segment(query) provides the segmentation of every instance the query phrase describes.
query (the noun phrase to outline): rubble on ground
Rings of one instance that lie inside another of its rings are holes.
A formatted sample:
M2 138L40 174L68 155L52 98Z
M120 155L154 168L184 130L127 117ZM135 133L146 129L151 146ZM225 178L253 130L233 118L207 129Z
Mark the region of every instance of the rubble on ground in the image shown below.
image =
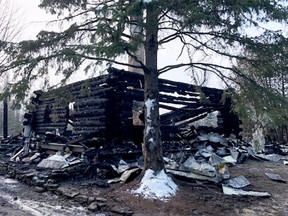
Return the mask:
M40 136L31 137L30 150L25 155L21 148L22 143L20 135L2 141L0 147L2 155L11 162L2 162L0 165L0 173L19 179L35 187L35 190L55 190L67 197L74 198L78 202L87 203L89 197L84 197L80 195L72 190L61 188L59 182L67 179L76 178L84 178L90 180L90 184L108 188L110 184L130 182L141 174L143 166L140 146L134 146L133 143L129 143L121 149L118 145L110 144L109 148L101 147L99 149L84 147L86 140L73 137L74 140L80 140L81 144L73 142L74 146L70 148L66 143L61 145L61 141L65 138L58 134L47 133L47 136L38 137ZM244 188L250 184L248 179L243 176L232 176L229 171L229 167L236 166L250 159L255 160L277 162L287 160L286 153L278 150L284 147L271 149L268 145L266 149L267 153L256 154L253 150L251 143L245 143L234 136L225 137L213 132L208 133L200 132L196 130L192 136L185 136L186 132L180 135L183 139L176 143L169 143L163 145L165 166L166 172L176 178L190 182L196 182L201 181L205 184L213 184L223 188L223 193L226 194L260 196L269 196L265 192L245 191ZM264 173L270 178L277 181L285 182L279 175L270 173ZM55 141L50 144L51 138ZM65 137L67 140L72 138Z

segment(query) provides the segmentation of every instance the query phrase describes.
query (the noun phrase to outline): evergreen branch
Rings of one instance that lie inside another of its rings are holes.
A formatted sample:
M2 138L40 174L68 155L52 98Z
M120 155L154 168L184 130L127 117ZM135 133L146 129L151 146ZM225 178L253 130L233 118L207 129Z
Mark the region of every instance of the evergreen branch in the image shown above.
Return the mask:
M144 70L148 70L148 69L144 63L145 62L141 62L143 61L139 60L137 56L132 53L127 49L125 49L126 53L131 57L138 63L142 66L140 67L139 66L137 67L131 66L135 68L142 68Z
M255 80L250 77L249 77L240 71L235 68L222 66L223 65L218 65L210 63L180 63L182 64L178 64L166 66L158 70L159 74L162 74L170 70L185 67L190 67L203 66L206 68L210 68L216 70L214 69L218 68L217 71L220 72L219 68L220 69L221 69L233 72L233 73L237 74L237 76L244 78L244 79L249 81L255 85L255 86L259 86Z

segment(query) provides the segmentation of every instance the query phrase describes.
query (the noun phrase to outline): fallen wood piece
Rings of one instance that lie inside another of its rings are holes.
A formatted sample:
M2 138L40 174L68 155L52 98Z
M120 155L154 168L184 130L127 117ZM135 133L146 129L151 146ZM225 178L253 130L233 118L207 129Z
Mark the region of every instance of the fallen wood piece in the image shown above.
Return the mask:
M213 166L208 163L202 162L204 163L198 163L193 156L190 156L182 165L183 171L186 171L196 173L202 175L204 175L208 177L212 177L212 178L216 176L217 174L217 170Z
M213 153L209 159L210 164L213 166L219 165L220 164L224 164L228 162L225 160L221 157L220 157L214 153Z
M230 165L235 165L237 162L237 160L235 159L230 155L228 156L223 157L223 158L226 162L227 163L232 164Z
M87 147L82 143L81 142L87 139L88 139L92 138L94 134L93 133L89 133L91 134L84 135L67 143L63 145L62 152L63 155L67 147L76 146L78 145L74 145L78 143L82 146L81 147L86 149L87 151ZM82 151L83 153L83 150Z
M169 173L178 176L185 177L191 179L197 180L201 180L205 181L206 180L212 182L217 183L221 182L222 179L220 175L218 174L212 177L213 176L206 176L199 174L191 172L187 172L179 170L175 170L167 168L166 169L167 173Z
M224 181L225 185L235 188L239 189L240 188L246 187L246 186L250 185L250 183L242 174L241 176L235 177L225 181L225 183Z
M272 180L284 183L288 182L279 175L280 174L271 173L265 173L266 176Z
M120 178L115 178L113 179L109 179L107 182L108 184L119 183L121 182Z
M283 160L283 156L282 156L278 154L267 154L269 155L261 154L256 154L255 156L261 159L268 161L277 162L281 160L282 158Z
M121 182L125 183L130 181L137 177L139 174L140 176L141 170L140 168L133 168L135 169L127 170L121 175L120 180Z
M124 172L130 168L129 164L125 162L125 161L121 159L118 164L118 169L116 171L120 174Z
M176 169L179 167L178 163L175 161L166 157L163 157L163 159L165 163L165 168Z
M196 158L200 157L209 158L212 156L212 151L208 151L205 149L201 149L197 151L194 156Z
M65 166L69 165L69 164L63 156L59 155L53 155L47 158L42 160L37 166L39 168L47 168L56 169L60 169Z
M228 149L230 150L231 157L236 160L236 163L238 158L240 154L240 153L237 149L233 147L233 148Z
M241 153L240 157L237 159L237 164L241 164L245 162L248 158L248 153Z
M54 143L39 143L39 148L43 149L47 151L47 150L51 150L56 152L58 151L62 151L65 146L66 149L66 146L73 152L79 153L83 153L84 151L84 150L83 146L79 145L70 144L66 145L66 144Z
M21 149L21 150L12 157L11 156L10 161L14 161L16 157L17 158L24 150L24 148Z
M83 142L79 142L79 143L85 150L89 150L89 146L88 148ZM69 145L68 144L68 146L69 146Z
M280 150L282 155L287 155L288 151L288 147L285 145L279 145L280 149L278 150Z
M222 145L223 146L228 147L228 143L227 139L223 137L216 133L210 133L208 134L203 134L198 136L198 139L201 141L209 141L213 143L217 143Z
M272 195L267 192L250 191L245 191L241 189L234 188L226 186L222 184L223 193L226 195L231 195L244 196L248 196L265 197L269 197Z
M217 192L219 191L219 187L217 185L211 184L208 182L205 183L205 180L204 182L197 180L194 181L196 182L189 182L184 180L178 179L174 179L174 180L177 185L186 186L192 187L195 188L199 187L204 188L211 191L212 192L217 194L221 194L222 196L222 192Z
M59 193L69 198L73 198L80 193L79 191L73 188L66 187L64 186L60 186L62 187L58 187L57 190Z

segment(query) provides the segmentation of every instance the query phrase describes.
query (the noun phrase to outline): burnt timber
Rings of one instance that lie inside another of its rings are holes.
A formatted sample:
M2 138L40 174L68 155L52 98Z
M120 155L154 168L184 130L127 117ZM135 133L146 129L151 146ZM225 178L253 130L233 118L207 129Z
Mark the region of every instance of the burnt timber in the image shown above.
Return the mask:
M59 130L60 134L64 134L68 131L67 126L69 121L73 122L73 134L84 136L90 134L97 138L97 142L124 141L133 141L137 143L142 142L143 132L143 125L137 125L133 124L133 109L135 102L143 103L144 97L144 77L140 74L112 68L107 68L108 74L67 85L47 92L37 91L32 99L33 108L29 111L34 116L32 125L33 131L37 134L44 134L48 131ZM219 111L218 122L220 133L227 135L233 133L237 135L240 131L238 118L231 110L231 100L228 96L223 100L224 96L228 94L224 91L219 89L195 86L193 85L163 79L159 79L160 101L160 108L165 109L167 112L161 115L161 132L163 141L179 140L178 133L184 128L186 128L192 123L207 116L209 112Z

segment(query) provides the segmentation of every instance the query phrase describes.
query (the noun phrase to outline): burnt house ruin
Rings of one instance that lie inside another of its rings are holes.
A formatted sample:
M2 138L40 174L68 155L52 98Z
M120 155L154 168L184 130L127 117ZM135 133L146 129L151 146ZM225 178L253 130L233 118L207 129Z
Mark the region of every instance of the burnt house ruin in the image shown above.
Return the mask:
M72 126L74 135L82 135L93 134L94 141L100 143L115 141L120 143L124 141L133 141L136 143L141 143L143 136L143 124L144 79L143 75L113 68L109 68L107 74L71 84L47 92L39 91L35 91L35 97L32 98L32 107L29 112L33 114L32 129L37 134L44 134L48 131L53 131L57 130L60 134L64 134L70 131ZM167 111L161 115L161 133L163 142L176 140L179 139L178 133L192 123L207 116L210 112L218 111L218 132L222 134L229 135L230 133L239 134L239 121L237 117L231 110L231 99L223 96L227 93L222 90L213 88L201 87L188 84L163 79L159 79L160 101L160 108Z

